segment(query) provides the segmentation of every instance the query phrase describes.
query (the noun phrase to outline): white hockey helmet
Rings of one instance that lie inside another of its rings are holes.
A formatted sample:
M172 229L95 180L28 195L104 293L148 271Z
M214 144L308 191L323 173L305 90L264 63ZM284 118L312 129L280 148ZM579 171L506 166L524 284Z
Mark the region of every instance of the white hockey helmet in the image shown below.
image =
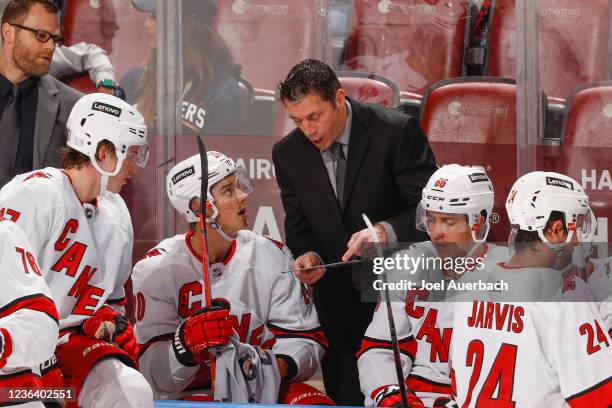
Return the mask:
M101 191L105 191L105 183L108 177L116 175L121 169L122 165L128 154L128 149L132 146L137 146L138 150L135 161L138 166L144 167L148 158L147 128L143 117L134 107L117 97L102 93L93 93L81 97L75 104L71 111L66 125L67 129L67 145L89 157L93 166L104 176ZM96 158L96 152L99 142L107 140L114 145L118 161L115 170L111 172L107 172L101 169Z
M200 199L201 179L202 173L200 155L196 154L176 164L169 172L166 180L167 194L174 208L190 223L199 221L199 217L194 212L192 207L193 199ZM207 200L212 205L213 215L205 221L213 224L218 214L211 191L214 185L229 175L236 174L241 192L248 194L254 190L254 185L243 166L239 166L230 158L221 153L210 150L207 154L208 164L208 183ZM213 225L215 229L219 226Z
M440 168L431 176L422 192L422 199L418 206L416 215L417 229L430 233L427 220L427 211L455 214L465 214L474 242L485 242L490 228L489 218L491 214L494 202L494 195L493 186L484 169L478 166L463 166L456 164L450 164ZM480 226L479 222L483 211L487 211L484 225Z
M593 240L596 228L596 220L589 205L589 199L581 185L575 180L563 174L550 172L535 171L520 177L513 185L506 202L506 208L512 228L510 243L514 242L514 238L518 230L531 231L537 231L538 235L543 242L549 243L544 234L546 226L553 211L558 211L564 215L565 226L568 232L566 243L570 242L575 232L582 243L587 243Z

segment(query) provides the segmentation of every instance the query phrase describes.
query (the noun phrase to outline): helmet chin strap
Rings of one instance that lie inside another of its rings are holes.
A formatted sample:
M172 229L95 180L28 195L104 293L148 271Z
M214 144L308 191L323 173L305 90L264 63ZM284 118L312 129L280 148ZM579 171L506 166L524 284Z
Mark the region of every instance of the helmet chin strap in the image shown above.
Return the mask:
M486 225L486 229L484 233L482 238L478 238L477 234L480 230L472 230L471 233L474 243L474 244L471 248L464 256L464 258L467 258L472 256L476 251L477 250L482 247L482 245L486 240L488 233L490 229L490 223L486 223L482 225Z
M233 241L237 238L235 237L231 237L227 234L225 232L221 226L217 223L213 221L214 222L210 222L206 221L211 225L211 228L217 231L221 236L223 238L227 241Z
M206 218L206 223L210 225L212 229L219 233L223 239L230 242L235 240L237 236L230 237L216 221L219 214L218 210L213 203L209 201L211 207L214 213L209 217Z
M475 241L474 244L464 257L465 258L471 257L476 251L477 250L482 247L482 245L483 241Z
M100 183L100 187L99 194L97 195L102 196L106 194L109 177L107 174L102 174L101 176Z
M561 269L561 259L563 254L563 250L569 245L572 238L574 234L574 231L570 230L565 241L557 243L551 243L545 236L542 230L538 230L538 234L540 238L548 247L554 251L554 269Z
M90 160L93 166L101 175L100 184L100 188L98 196L102 196L106 194L109 178L118 174L123 164L123 160L119 159L113 172L108 172L102 169L98 163L97 159L95 157Z

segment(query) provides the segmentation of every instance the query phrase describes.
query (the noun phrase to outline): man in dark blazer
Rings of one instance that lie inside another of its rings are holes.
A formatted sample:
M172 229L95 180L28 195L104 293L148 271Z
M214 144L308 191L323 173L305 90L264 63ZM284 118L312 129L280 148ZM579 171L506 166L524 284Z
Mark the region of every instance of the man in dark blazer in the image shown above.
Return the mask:
M358 102L346 97L333 70L318 60L306 60L292 68L285 80L279 84L280 95L289 115L297 127L273 147L273 160L285 213L285 230L287 244L296 258L294 268L299 269L347 259L360 254L361 244L372 241L361 218L363 212L374 222L378 239L383 242L410 242L426 239L415 227L415 213L422 189L436 168L435 159L426 138L415 119L393 110ZM360 390L355 356L366 328L371 320L375 304L360 301L360 277L350 269L326 272L323 267L313 271L295 273L301 281L314 287L314 300L323 326L331 344L322 361L323 376L327 393L340 405L363 405L364 399ZM344 181L337 179L339 168L344 172ZM344 192L339 199L336 195L338 191Z
M1 30L3 43L0 52L0 143L4 156L0 161L0 188L15 175L48 166L58 167L60 163L57 148L64 145L66 140L66 121L73 106L82 94L46 74L56 45L61 44L59 17L59 10L53 1L47 0L16 1L11 0L3 11Z

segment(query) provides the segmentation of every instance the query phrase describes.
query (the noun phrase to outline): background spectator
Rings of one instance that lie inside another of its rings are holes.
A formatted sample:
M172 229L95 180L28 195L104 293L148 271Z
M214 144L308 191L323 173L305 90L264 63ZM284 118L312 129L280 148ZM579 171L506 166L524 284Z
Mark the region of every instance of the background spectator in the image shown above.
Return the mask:
M212 0L184 0L182 4L182 40L183 58L183 86L180 111L183 130L201 133L240 134L245 120L245 112L242 93L239 85L240 67L234 63L229 49L212 26L213 20L217 10L216 2ZM125 89L128 102L135 104L145 117L146 123L150 126L154 123L156 116L156 49L157 51L155 4L155 0L132 0L132 4L139 10L152 13L146 25L151 49L149 57L145 63L127 72L121 81L121 86Z

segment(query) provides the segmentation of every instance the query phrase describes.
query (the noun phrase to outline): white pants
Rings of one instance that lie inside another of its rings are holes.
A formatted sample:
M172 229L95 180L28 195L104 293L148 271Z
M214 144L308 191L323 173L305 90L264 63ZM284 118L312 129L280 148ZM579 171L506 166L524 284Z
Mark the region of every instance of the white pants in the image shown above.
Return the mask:
M103 407L108 408L153 408L153 394L150 386L142 374L136 370L127 366L118 360L111 358L98 362L88 374L85 380L78 399L79 406L85 408Z

